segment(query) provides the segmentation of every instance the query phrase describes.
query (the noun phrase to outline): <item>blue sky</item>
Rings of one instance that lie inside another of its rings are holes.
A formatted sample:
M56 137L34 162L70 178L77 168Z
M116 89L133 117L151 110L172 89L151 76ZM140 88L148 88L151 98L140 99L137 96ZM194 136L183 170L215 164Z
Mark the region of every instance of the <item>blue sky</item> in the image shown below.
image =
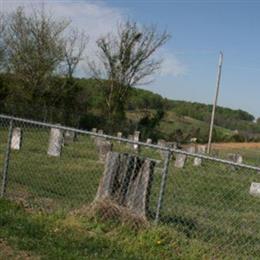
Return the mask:
M160 30L166 28L172 36L171 39L160 53L165 59L161 74L156 75L154 82L149 85L143 87L173 99L194 101L206 103L211 103L215 92L216 72L219 51L223 49L224 55L223 73L219 101L219 105L246 110L260 118L260 107L259 103L260 89L260 2L254 1L182 1L126 0L107 0L103 1L71 0L60 1L50 0L44 0L44 2L60 16L69 16L74 24L86 30L94 40L89 46L94 46L94 41L99 35L115 29L117 21L130 18L145 24L156 24ZM7 11L21 4L26 4L30 2L37 4L42 1L36 1L30 0L24 1L0 0L2 10Z
M163 28L167 28L172 35L171 41L167 44L167 48L186 69L183 74L178 76L170 75L166 77L158 77L156 81L150 86L145 87L160 93L169 98L196 101L210 103L212 101L215 90L216 72L216 66L218 62L218 56L219 50L223 50L224 54L223 77L222 76L219 104L225 106L245 109L252 113L256 116L260 116L260 104L259 100L260 92L260 4L251 1L243 2L220 1L220 3L205 1L190 1L185 3L181 3L176 1L117 1L109 0L109 4L128 9L129 14L142 23L154 23Z

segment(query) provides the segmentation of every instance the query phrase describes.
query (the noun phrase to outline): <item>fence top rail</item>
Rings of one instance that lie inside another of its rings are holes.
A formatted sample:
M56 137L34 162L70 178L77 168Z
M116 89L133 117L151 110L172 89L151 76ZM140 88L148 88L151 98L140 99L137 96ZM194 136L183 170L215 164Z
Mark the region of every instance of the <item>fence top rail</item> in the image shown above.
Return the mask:
M97 133L86 130L78 129L76 128L63 126L58 124L54 124L37 121L28 119L20 118L12 116L1 114L0 113L0 118L3 119L11 120L40 126L45 127L52 128L56 128L62 130L68 131L72 131L81 134L85 134L108 139L116 141L119 141L127 143L134 144L151 148L172 153L183 154L189 156L216 162L233 166L246 169L254 170L258 172L260 175L260 167L255 166L247 164L242 164L223 159L201 154L188 152L180 149L172 148L158 145L154 144L149 144L142 142L138 141L130 140L126 138Z

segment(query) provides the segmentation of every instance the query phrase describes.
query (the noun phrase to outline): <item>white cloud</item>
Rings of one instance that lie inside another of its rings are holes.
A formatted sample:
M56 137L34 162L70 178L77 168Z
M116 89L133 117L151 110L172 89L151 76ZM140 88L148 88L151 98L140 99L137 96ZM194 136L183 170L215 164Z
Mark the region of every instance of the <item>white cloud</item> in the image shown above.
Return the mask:
M167 50L164 50L161 55L161 56L163 60L162 66L160 70L159 75L164 76L170 76L179 77L187 74L187 69L186 65L179 60L176 56L175 54L171 53Z
M0 0L0 7L2 12L7 12L14 11L19 6L23 6L28 13L33 8L41 7L44 3L44 7L54 15L61 18L66 18L71 20L72 26L77 28L86 32L90 40L88 44L86 52L84 56L94 60L96 52L96 47L95 42L101 35L105 35L109 32L116 32L117 24L125 20L127 10L109 6L104 1L72 0L63 1L55 0ZM186 72L186 67L179 61L175 55L171 53L167 49L161 50L160 57L163 57L164 61L159 74L161 76L172 76L176 77L184 75ZM86 63L82 62L79 68L78 74L82 76L86 73Z
M80 29L78 30L84 31L89 37L89 42L83 60L87 60L87 58L94 59L96 51L96 40L102 35L104 35L110 32L115 32L118 24L124 20L124 10L106 5L104 1L66 1L44 0L28 0L24 1L12 0L0 0L0 5L1 11L7 13L15 10L19 6L23 6L26 12L30 12L34 8L45 6L43 7L54 16L71 20L71 26ZM78 70L78 74L82 76L86 73L86 62L82 61L80 65Z

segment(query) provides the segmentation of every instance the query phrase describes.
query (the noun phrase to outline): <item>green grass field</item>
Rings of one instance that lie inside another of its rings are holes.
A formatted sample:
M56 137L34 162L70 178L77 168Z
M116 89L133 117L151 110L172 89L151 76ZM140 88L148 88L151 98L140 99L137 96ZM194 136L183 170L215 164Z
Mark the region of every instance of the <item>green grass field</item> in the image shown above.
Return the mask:
M0 200L0 239L4 239L14 250L22 250L45 259L200 259L255 259L260 258L260 198L256 198L249 195L249 189L251 182L260 182L260 175L253 171L237 169L205 160L201 167L194 167L190 157L183 169L175 169L171 160L160 224L156 227L153 222L159 190L163 162L159 163L155 170L150 203L150 226L137 231L126 225L114 220L108 221L73 215L74 211L88 205L93 201L104 166L99 160L93 140L87 136L80 135L78 141L64 146L61 158L48 157L47 152L49 130L44 128L33 129L28 126L23 128L24 132L22 149L18 151L12 151L9 169L9 179L6 196L8 200ZM2 169L7 137L6 129L1 128L0 137L0 166ZM160 154L156 151L149 149L141 149L141 156L162 160ZM244 151L245 161L251 163L258 162L257 155L254 159L254 151ZM129 146L114 142L114 151L127 152L132 151Z

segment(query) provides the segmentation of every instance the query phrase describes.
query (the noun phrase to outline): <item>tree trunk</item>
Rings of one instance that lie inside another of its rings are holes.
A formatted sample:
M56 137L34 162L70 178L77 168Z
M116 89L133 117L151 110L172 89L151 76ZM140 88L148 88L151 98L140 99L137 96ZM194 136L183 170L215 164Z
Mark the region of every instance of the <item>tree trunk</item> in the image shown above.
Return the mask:
M141 217L147 217L148 207L150 195L150 192L152 181L155 164L155 162L148 159L142 159L136 156L128 154L122 154L114 152L110 152L107 156L106 164L104 173L99 185L98 191L95 200L100 200L107 199L111 200L119 205L128 208L132 212L137 215Z

